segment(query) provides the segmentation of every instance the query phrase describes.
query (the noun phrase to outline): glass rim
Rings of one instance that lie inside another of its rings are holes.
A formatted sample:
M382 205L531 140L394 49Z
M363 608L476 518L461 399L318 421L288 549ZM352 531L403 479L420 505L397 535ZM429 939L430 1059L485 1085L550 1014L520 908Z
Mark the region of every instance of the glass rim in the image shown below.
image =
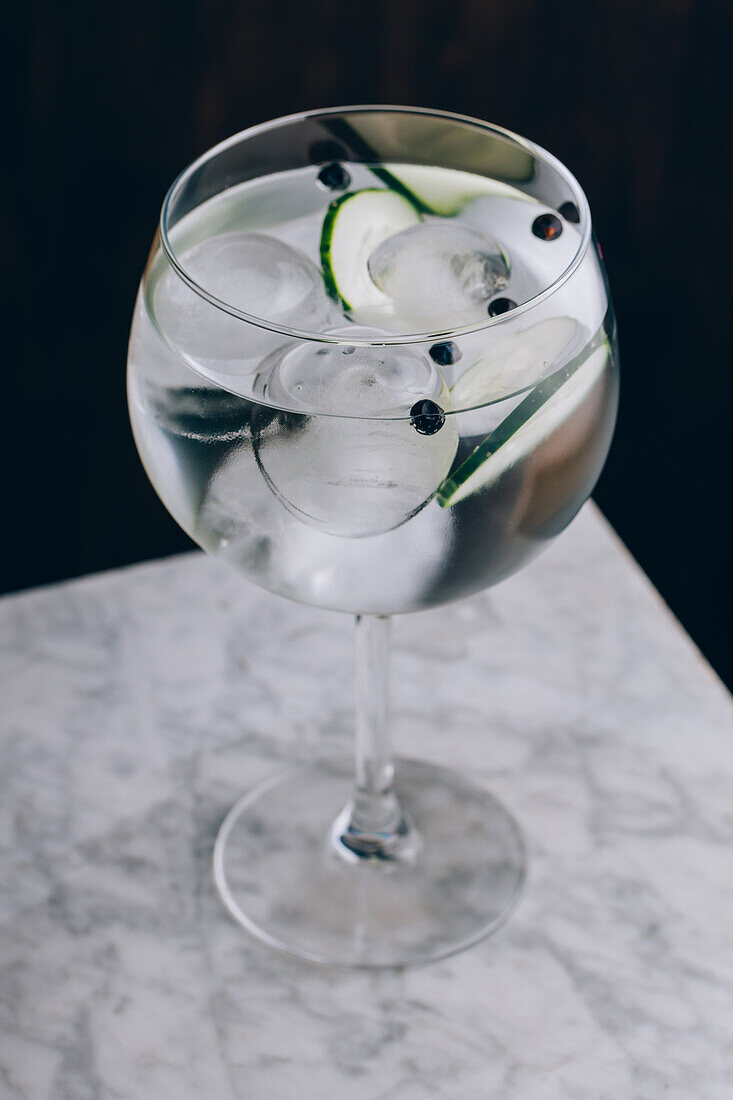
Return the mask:
M162 205L159 220L159 230L162 248L167 260L179 278L197 295L219 310L257 328L302 341L339 346L368 347L393 347L434 342L444 342L512 322L524 314L529 314L546 301L570 279L584 259L592 238L592 227L589 203L582 188L573 174L564 164L541 146L506 128L470 116L438 109L393 105L368 104L331 107L298 112L256 124L232 135L207 150L182 170L170 185ZM238 309L209 292L190 275L177 255L169 234L169 215L171 205L179 190L195 171L226 150L259 134L307 120L346 113L386 113L432 117L460 123L505 139L544 162L556 171L570 187L579 210L584 228L578 247L571 261L557 278L540 292L506 313L461 326L430 331L368 338L296 328L276 323Z

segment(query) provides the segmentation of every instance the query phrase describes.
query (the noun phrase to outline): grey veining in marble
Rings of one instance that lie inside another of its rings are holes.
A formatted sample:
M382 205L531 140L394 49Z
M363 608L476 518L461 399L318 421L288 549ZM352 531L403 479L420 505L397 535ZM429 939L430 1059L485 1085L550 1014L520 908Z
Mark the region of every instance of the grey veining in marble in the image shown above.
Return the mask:
M395 622L394 723L400 752L471 771L511 808L524 828L532 857L527 889L516 915L495 937L450 960L404 973L367 974L314 968L271 952L253 941L226 916L210 883L210 854L218 824L241 791L289 761L313 760L349 748L351 715L350 621L258 591L197 553L5 599L0 606L2 705L0 972L0 1099L5 1100L281 1100L347 1097L358 1100L728 1100L733 1096L733 710L730 699L596 511L590 505L544 557L492 593Z

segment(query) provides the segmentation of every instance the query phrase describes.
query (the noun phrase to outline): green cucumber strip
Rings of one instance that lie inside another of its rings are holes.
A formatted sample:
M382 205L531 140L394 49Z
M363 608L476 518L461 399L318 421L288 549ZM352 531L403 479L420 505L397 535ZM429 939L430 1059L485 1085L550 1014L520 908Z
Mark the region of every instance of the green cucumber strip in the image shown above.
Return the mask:
M435 213L430 206L423 202L421 198L410 188L406 185L385 166L369 165L369 170L391 190L407 199L420 214L430 214Z
M538 322L519 332L513 332L495 345L489 353L479 358L463 372L451 388L452 409L474 408L518 392L535 382L559 357L570 344L578 330L578 322L566 317L557 317Z
M509 184L460 170L412 164L391 164L380 171L399 184L402 192L412 195L421 208L436 215L447 217L458 215L473 199L486 196L517 199L541 205L537 200ZM372 168L374 174L379 174L380 170Z
M405 198L421 213L433 212L426 206L398 179L386 168L378 163L379 159L372 146L366 141L362 137L353 126L344 119L335 118L333 119L324 119L323 123L326 129L336 138L343 142L356 161L364 163L367 168L391 190Z
M460 212L471 199L490 194L538 201L520 190L482 173L456 169L437 169L429 164L413 165L394 164L390 167L379 163L376 151L352 125L342 118L325 121L327 129L348 146L348 150L391 190L401 195L413 204L420 213L451 216ZM487 166L507 178L522 180L533 178L534 160L528 152L508 146L496 145L487 159ZM447 175L452 176L451 185L447 186ZM363 119L360 125L368 129Z
M372 282L368 269L368 260L375 248L388 237L419 223L421 216L411 201L393 191L374 188L348 193L333 201L328 207L321 234L320 253L325 285L328 292L348 310L385 307L390 299Z
M439 486L436 496L441 507L450 507L495 481L520 458L555 429L565 417L563 406L565 401L575 399L578 404L590 390L605 368L610 352L610 346L605 334L600 334L581 354L539 384L524 399L473 452L452 475Z

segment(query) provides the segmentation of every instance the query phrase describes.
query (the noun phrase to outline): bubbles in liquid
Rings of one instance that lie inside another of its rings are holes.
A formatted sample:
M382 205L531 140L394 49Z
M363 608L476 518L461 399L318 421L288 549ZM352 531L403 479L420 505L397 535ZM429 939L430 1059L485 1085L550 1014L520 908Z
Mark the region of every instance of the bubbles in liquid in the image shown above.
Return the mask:
M307 523L333 534L348 537L362 537L389 531L409 519L429 501L450 469L459 442L453 417L447 416L438 431L430 435L419 434L409 417L416 400L434 400L445 410L449 404L449 394L437 366L425 355L411 348L383 348L334 345L322 347L304 344L270 365L260 384L263 397L274 404L305 411L273 418L263 406L261 427L253 424L253 439L257 461L264 478L283 505ZM348 331L353 335L365 332L353 326Z
M489 299L507 284L509 273L507 260L496 243L479 231L462 225L425 222L397 233L380 244L369 259L369 272L374 283L389 299L403 331L429 331L445 327L454 327L484 320Z

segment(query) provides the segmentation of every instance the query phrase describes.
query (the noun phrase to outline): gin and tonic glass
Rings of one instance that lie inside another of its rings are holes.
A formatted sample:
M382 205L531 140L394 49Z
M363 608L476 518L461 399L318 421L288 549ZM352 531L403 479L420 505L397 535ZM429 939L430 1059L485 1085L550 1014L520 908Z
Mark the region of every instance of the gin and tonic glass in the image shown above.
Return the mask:
M174 518L200 545L255 583L287 598L356 616L356 765L338 760L292 769L245 793L223 822L214 853L215 882L229 913L261 940L310 961L361 967L403 966L439 958L474 943L500 926L516 904L526 868L522 835L508 811L473 779L418 761L392 759L387 703L389 617L462 599L500 581L532 559L570 522L592 490L609 448L617 405L617 359L610 301L585 196L570 172L543 149L494 125L437 111L363 106L304 113L254 127L216 146L184 171L171 187L138 295L129 350L129 403L136 444L151 481Z

